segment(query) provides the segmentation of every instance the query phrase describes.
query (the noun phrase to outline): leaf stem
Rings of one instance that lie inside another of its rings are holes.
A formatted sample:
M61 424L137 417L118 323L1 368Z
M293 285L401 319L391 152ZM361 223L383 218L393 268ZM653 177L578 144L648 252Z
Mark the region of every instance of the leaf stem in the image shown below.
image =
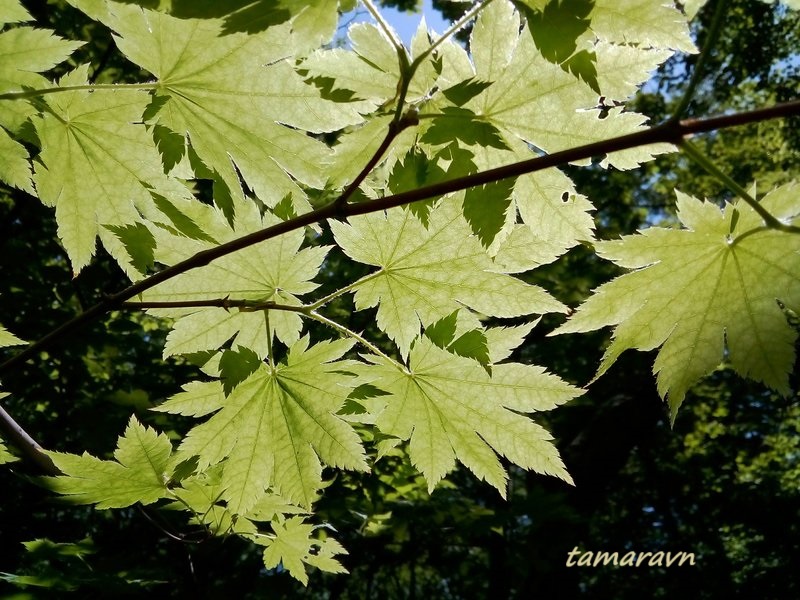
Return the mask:
M749 230L735 237L730 243L730 247L734 247L746 238L758 233L766 231L771 231L773 228L766 226L761 226Z
M356 287L380 275L381 271L379 270L368 274L349 284L341 288L305 307L306 308L311 311L316 310L336 298L352 290Z
M269 314L269 310L264 310L265 321L265 325L267 337L268 360L269 362L270 372L274 373L275 367L275 363L273 355L273 336L272 331L270 325Z
M416 69L422 61L426 58L440 45L450 38L470 21L477 16L477 14L487 7L493 0L485 0L469 10L438 38L423 52L412 62L412 69Z
M194 308L213 307L226 309L237 308L244 312L253 312L263 310L279 310L297 312L304 312L309 308L303 305L297 306L280 304L270 301L237 300L226 297L225 298L179 301L144 301L140 302L132 301L123 302L119 305L119 309L145 310L149 309Z
M336 331L341 334L354 339L372 353L388 361L399 369L407 373L408 371L404 365L386 354L373 344L367 340L361 335L338 323L322 315L315 311L310 311L307 316L329 326Z
M679 145L682 151L710 174L716 178L743 200L760 216L768 227L778 230L795 233L800 233L800 227L784 224L766 210L763 206L735 181L720 169L695 146L690 141L683 139Z
M673 119L677 120L683 117L693 98L695 90L699 85L704 75L705 67L711 53L719 38L727 8L728 0L716 0L715 11L712 17L711 23L707 32L705 42L696 62L690 81L682 97L680 102L673 115Z
M136 83L134 84L91 84L57 87L42 89L28 90L17 92L8 92L0 94L0 100L17 100L24 99L62 92L86 90L112 90L127 89L147 91L151 91L158 88L158 83Z
M397 52L405 55L406 51L404 45L399 39L394 31L388 23L384 19L381 13L371 0L361 0L364 5L387 36Z

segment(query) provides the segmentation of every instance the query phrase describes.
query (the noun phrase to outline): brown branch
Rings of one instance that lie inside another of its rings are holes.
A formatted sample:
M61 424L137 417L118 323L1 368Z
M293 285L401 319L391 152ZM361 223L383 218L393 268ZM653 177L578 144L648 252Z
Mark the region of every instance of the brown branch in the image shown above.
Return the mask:
M6 411L1 405L0 407L0 431L2 431L4 438L22 452L23 456L38 467L44 474L54 476L61 474L59 470L48 456L44 453L43 449Z
M692 135L777 118L800 115L800 99L766 108L702 119L671 120L653 128L523 161L371 201L356 204L342 203L339 198L318 209L206 250L150 276L105 299L62 325L0 365L0 373L15 367L80 328L96 320L107 312L122 307L125 302L135 296L183 273L206 265L219 258L294 230L333 218L341 218L380 211L477 186L627 149L659 143L679 144L683 138ZM0 432L22 450L24 454L44 468L49 459L41 451L41 447L3 410L0 414Z
M278 310L306 313L310 308L302 304L295 306L266 301L238 300L226 297L224 298L195 300L191 301L164 301L124 302L120 304L119 308L124 309L144 310L149 309L190 308L205 308L205 307L230 309L237 308L243 311Z

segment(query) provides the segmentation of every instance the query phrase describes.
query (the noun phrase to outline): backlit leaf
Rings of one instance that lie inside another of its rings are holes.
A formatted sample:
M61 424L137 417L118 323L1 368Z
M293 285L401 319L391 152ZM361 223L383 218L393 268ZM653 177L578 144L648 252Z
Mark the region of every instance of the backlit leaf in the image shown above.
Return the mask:
M51 488L75 502L83 504L94 503L99 509L124 507L136 503L149 504L155 502L166 495L166 485L170 474L168 468L172 447L166 435L157 433L152 429L142 425L132 416L125 432L119 439L114 461L100 460L88 454L76 455L57 452L46 452L64 475L49 479Z
M224 498L233 512L244 512L251 508L268 486L290 501L309 508L322 484L322 464L347 469L366 470L364 451L354 430L336 415L355 384L354 377L339 373L340 364L336 360L353 345L348 341L324 342L308 348L306 337L291 348L286 362L272 367L264 365L233 390L221 409L205 423L194 428L180 446L181 456L198 455L201 468L225 460L222 483L225 488Z
M654 366L660 394L668 399L674 417L689 387L718 366L725 356L740 375L758 380L783 393L789 392L788 375L794 364L794 344L798 333L788 324L781 305L796 311L800 306L800 236L764 228L759 215L742 201L723 209L678 193L678 215L685 228L676 230L654 227L616 241L599 242L598 254L624 267L635 270L599 287L595 292L556 333L583 332L615 324L614 339L606 351L598 375L604 373L627 348L649 350L660 347ZM760 204L780 220L794 221L799 211L796 185L785 186L768 193Z
M376 425L384 433L408 440L411 460L426 478L430 491L460 461L478 477L489 482L505 497L507 474L498 458L498 454L525 468L571 481L548 432L528 418L509 409L528 411L551 408L578 395L574 388L534 367L503 365L493 367L492 377L475 361L452 354L436 346L427 337L420 337L411 349L408 372L382 358L370 357L375 363L371 370L378 386L389 394L385 399L385 408L377 414ZM494 370L502 368L502 372L496 376Z
M403 355L407 355L413 339L419 334L421 325L427 325L447 315L464 305L480 313L503 317L512 317L536 313L563 312L565 308L540 288L498 272L477 238L473 236L457 205L450 201L445 201L430 213L430 223L428 229L409 211L391 210L384 214L373 214L349 219L349 225L332 221L331 226L337 242L347 255L355 260L380 267L379 271L366 278L356 286L355 302L358 310L378 305L377 325L396 342Z

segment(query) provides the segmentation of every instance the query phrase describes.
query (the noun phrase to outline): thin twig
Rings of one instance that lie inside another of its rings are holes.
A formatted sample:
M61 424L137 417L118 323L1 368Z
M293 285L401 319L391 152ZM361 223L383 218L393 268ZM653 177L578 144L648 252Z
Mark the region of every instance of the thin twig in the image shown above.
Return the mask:
M355 340L367 349L374 354L383 358L404 372L409 373L405 366L382 351L376 346L367 340L361 335L344 326L339 323L321 315L315 311L311 311L308 316L322 323L327 325L339 333Z
M423 52L413 61L412 66L414 69L419 64L439 46L451 37L463 27L479 13L487 7L493 0L487 0L475 6L467 12L437 39Z
M704 76L705 66L709 59L711 53L718 40L726 12L728 0L717 0L711 23L706 35L706 40L695 64L692 76L680 102L673 115L673 119L677 120L683 117L694 95L695 91Z
M681 149L694 161L705 170L724 184L744 201L762 218L764 222L769 228L783 231L791 233L800 233L800 228L783 223L770 213L754 198L734 180L719 168L692 144L687 140L683 139L680 144Z
M91 90L110 90L129 89L145 91L150 91L158 89L158 83L132 83L128 84L90 84L67 86L56 87L15 92L8 92L0 94L0 100L19 100L51 94L70 91Z

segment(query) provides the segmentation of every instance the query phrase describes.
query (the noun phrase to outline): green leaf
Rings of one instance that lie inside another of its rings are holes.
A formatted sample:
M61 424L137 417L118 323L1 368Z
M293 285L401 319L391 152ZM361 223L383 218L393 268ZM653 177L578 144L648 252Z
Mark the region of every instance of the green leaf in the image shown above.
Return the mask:
M70 500L83 504L95 503L101 509L126 507L135 503L150 504L166 496L169 473L168 468L172 447L166 435L156 433L152 428L142 426L133 415L124 434L119 439L114 461L100 460L86 453L81 456L57 452L46 452L64 475L49 479L50 486L54 491L68 496Z
M43 147L34 170L34 181L42 202L49 206L55 206L59 237L68 253L75 273L87 264L95 251L95 239L98 235L112 254L120 261L120 251L129 260L122 244L113 233L99 225L131 225L141 220L138 210L152 204L151 189L174 189L162 171L160 161L152 140L140 120L149 96L140 90L120 89L96 92L81 90L64 91L47 97L48 109L42 116L32 119ZM88 66L84 65L62 78L61 85L85 85Z
M0 326L0 347L12 346L25 344L26 342L20 339L11 333L7 331L4 327Z
M660 347L655 363L659 393L669 401L673 419L690 386L717 367L726 355L737 373L761 381L784 394L790 392L788 376L793 367L796 332L788 323L779 302L795 312L800 306L800 236L763 228L761 218L744 201L729 205L723 210L678 192L678 216L686 229L674 230L654 227L620 240L598 243L598 254L633 271L599 287L567 323L553 333L583 332L615 324L614 338L603 359L597 376L605 372L626 348L649 350ZM778 219L792 221L800 211L796 183L773 190L760 203Z
M142 294L145 301L194 301L219 299L246 300L296 306L301 304L297 297L315 290L319 285L310 281L317 273L330 247L299 248L306 238L302 230L296 230L221 258L208 265L178 276ZM299 313L283 310L241 311L235 308L190 308L182 309L154 310L154 314L177 317L164 351L165 356L190 353L210 349L217 349L234 336L233 348L240 346L252 349L261 357L267 356L270 342L268 331L289 346L299 339L302 323ZM240 203L234 230L230 228L221 212L215 210L206 227L221 243L279 222L277 218L267 213L261 218L254 203ZM154 228L153 232L157 242L156 259L164 264L173 264L216 245L203 240L189 240L160 228Z
M496 327L488 328L485 332L489 353L491 363L497 363L508 358L517 347L521 345L525 338L532 330L539 321L537 320L524 325L513 327Z
M293 50L288 28L272 28L254 34L236 33L225 34L223 21L180 19L164 14L116 4L110 7L109 25L120 34L117 44L126 57L158 77L158 98L166 98L153 120L175 132L189 137L193 148L205 165L219 176L233 195L243 196L239 175L261 200L272 207L288 193L302 198L303 193L296 181L316 187L324 186L319 166L328 163L329 151L325 145L297 129L321 134L363 121L357 111L345 103L336 103L322 98L317 88L304 82L287 59Z
M110 225L106 227L119 238L131 259L131 263L137 271L143 275L149 270L154 267L154 257L155 239L153 235L143 223L136 223L125 226L116 226Z
M346 573L347 571L335 557L347 553L337 541L330 537L322 539L312 537L315 527L302 521L302 517L293 517L283 522L275 521L271 524L275 535L266 538L262 537L257 540L261 544L266 546L263 556L265 566L269 569L274 569L280 564L296 579L305 585L309 584L305 566L307 564L318 568L323 571L333 573Z
M52 83L37 72L48 70L67 59L72 52L83 44L62 40L47 30L28 27L17 27L0 33L0 93L24 91L28 89L44 89L52 87ZM3 156L11 160L0 169L0 176L10 184L26 191L33 192L30 182L30 166L27 161L28 155L26 149L5 136L5 132L0 132ZM37 111L30 102L21 99L0 101L0 125L13 134L18 134L21 128ZM0 22L5 23L31 20L26 10L12 0L6 0L0 8Z
M638 43L644 47L667 48L693 53L698 52L691 39L686 20L674 6L657 0L595 0L595 5L591 17L591 28L601 40L627 44Z
M473 232L485 247L489 247L505 225L507 218L507 213L512 202L511 196L515 181L511 179L507 179L471 188L465 192L463 204L463 213Z
M23 86L34 85L40 81L47 82L44 78L33 74L46 71L66 60L74 50L82 46L83 42L68 41L60 38L48 30L29 27L17 27L0 33L0 88L3 92L23 90ZM18 18L23 13L17 12ZM47 83L44 87L50 87Z
M258 354L247 348L243 347L239 347L237 351L231 350L226 350L222 352L219 362L220 378L223 384L223 388L225 395L229 395L231 391L253 373L262 365L262 361Z
M16 0L0 0L0 25L3 25L7 23L23 22L32 20L32 18L26 9Z
M413 190L446 178L446 174L435 161L431 161L425 153L417 147L413 147L403 159L396 162L387 181L387 187L392 194ZM437 198L432 198L424 201L411 204L407 208L414 214L427 226L431 209Z
M4 160L0 164L0 179L11 185L34 195L35 193L31 179L32 175L31 165L28 159L28 153L24 146L11 138L6 131L0 128L0 155L2 155Z
M526 11L529 30L538 48L545 57L552 62L560 64L572 56L577 48L577 41L589 28L591 20L589 16L595 4L595 0L552 0L540 11Z
M457 331L464 328L463 319L459 320L460 312L456 311L425 328L424 335L437 346L459 356L473 359L485 366L489 364L489 352L486 334L482 328L470 328L466 331Z
M391 395L386 397L385 408L377 414L376 425L382 432L409 441L409 451L412 462L425 477L430 492L454 466L456 458L481 479L487 481L505 496L507 475L495 452L524 468L559 477L572 483L547 431L513 410L532 411L562 403L577 395L577 390L553 376L543 376L543 370L521 365L495 365L491 378L477 362L443 351L425 337L419 337L411 350L408 372L383 358L369 357L376 364L370 368L377 384Z
M420 333L420 325L428 325L465 305L480 313L502 317L512 317L535 313L564 312L565 308L540 288L498 272L477 238L473 236L456 203L448 199L431 212L428 229L409 211L391 210L384 214L375 213L349 219L349 224L332 222L331 226L336 240L344 252L354 260L380 267L378 271L356 284L355 303L358 310L378 305L377 325L395 341L404 357L408 354L412 340Z
M0 465L6 464L18 461L19 459L15 456L9 452L4 442L0 438Z
M221 410L204 423L191 430L180 447L180 456L198 455L201 469L226 459L223 475L224 497L233 513L242 513L251 508L266 488L270 487L290 501L304 507L310 506L322 484L320 460L329 466L357 470L366 470L363 448L355 431L336 415L355 384L355 378L339 372L343 363L336 362L353 344L347 341L323 342L308 349L306 337L290 348L287 361L272 368L264 365L233 390Z
M225 397L221 381L211 381L209 382L191 382L182 386L183 391L174 395L160 405L150 408L154 411L188 416L201 417L221 409L224 404Z
M637 113L612 111L601 120L599 111L591 109L597 104L597 92L587 85L544 57L527 33L517 35L519 17L509 2L493 2L480 15L472 34L471 45L476 77L494 83L464 106L497 127L504 139L517 138L545 152L549 153L641 130L646 119ZM670 145L662 144L619 152L609 155L604 163L623 169L632 168L660 153L671 149ZM625 41L632 43L639 39L630 35Z
M442 91L443 95L456 106L461 106L490 86L492 82L487 82L472 78L462 81Z

